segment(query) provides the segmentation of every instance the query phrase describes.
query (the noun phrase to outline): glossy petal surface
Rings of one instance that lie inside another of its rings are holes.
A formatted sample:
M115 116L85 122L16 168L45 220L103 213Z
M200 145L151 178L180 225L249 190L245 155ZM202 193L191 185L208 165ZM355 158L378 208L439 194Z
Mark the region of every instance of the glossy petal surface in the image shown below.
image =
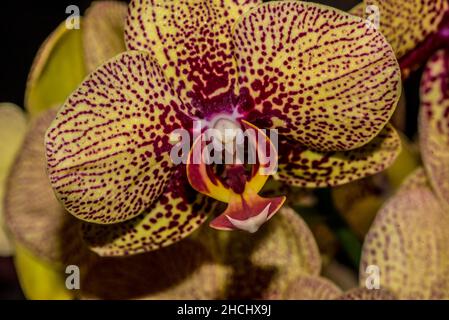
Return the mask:
M127 7L126 3L118 1L94 1L87 10L85 14L83 26L83 40L84 56L87 72L89 73L93 71L99 66L116 55L126 50L124 40L124 28L127 11Z
M48 171L51 183L58 197L70 213L83 220L106 224L128 220L143 212L163 192L170 177L172 164L169 154L170 149L169 134L180 125L175 111L181 103L174 95L157 64L148 53L131 51L115 57L91 74L66 102L47 131L46 140Z
M369 28L362 19L329 7L298 1L277 1L266 3L245 13L235 27L234 40L241 92L249 91L254 101L256 110L249 115L249 120L258 119L255 124L263 123L272 128L278 128L280 133L314 150L325 151L333 151L353 149L365 145L381 131L392 115L399 99L401 87L400 70L393 51L383 36L373 28Z
M58 27L45 41L39 50L35 58L29 74L25 94L25 108L31 115L35 115L47 109L59 106L65 101L70 94L82 81L86 74L84 62L82 42L82 29L67 29L65 22L63 22Z
M391 125L387 125L383 131L367 145L358 149L344 152L315 152L308 149L297 144L292 144L287 141L280 141L280 149L279 170L277 177L288 184L300 187L320 187L337 186L375 174L382 171L392 164L401 151L401 141L398 135Z
M421 108L419 118L419 125L420 145L425 168L430 180L432 186L440 200L449 207L449 51L438 51L431 59L428 63L421 82Z
M214 211L214 200L195 192L190 186L185 175L185 166L180 166L172 177L163 194L140 216L126 222L106 226L93 224L83 224L83 230L85 239L92 250L103 256L118 256L135 254L159 249L182 239L191 233L204 222L208 215Z
M377 6L380 14L380 30L385 36L393 48L398 58L402 57L409 51L413 49L429 35L437 30L438 26L442 19L445 12L449 7L448 1L443 0L365 0L365 4Z
M6 190L6 185L10 170L19 149L22 143L26 130L26 120L25 115L19 107L13 104L7 103L0 103L0 256L9 256L12 252L12 247L5 229L4 228L4 198Z
M366 280L369 275L366 271L369 265L378 266L381 277L381 287L388 289L400 299L449 299L449 254L447 247L449 240L449 217L428 185L424 170L418 168L406 181L396 195L387 202L379 212L366 238L363 247L360 269L360 286L364 286Z
M130 3L129 13L125 30L125 40L128 49L146 50L150 52L162 66L170 82L184 102L192 102L192 106L186 112L200 116L208 113L207 106L204 102L233 89L236 80L235 65L232 54L231 32L235 22L241 14L261 2L256 0L185 0L181 1L141 0L135 0Z

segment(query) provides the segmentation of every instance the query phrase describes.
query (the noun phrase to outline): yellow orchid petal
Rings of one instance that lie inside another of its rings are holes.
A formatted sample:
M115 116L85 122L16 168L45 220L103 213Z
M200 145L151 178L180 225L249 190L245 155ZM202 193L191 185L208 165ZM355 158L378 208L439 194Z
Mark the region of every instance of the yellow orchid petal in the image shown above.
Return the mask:
M370 142L384 127L394 112L401 93L401 77L398 63L390 46L380 32L370 27L362 19L335 9L321 5L297 1L275 1L263 4L245 13L236 25L233 37L238 68L240 92L248 91L254 100L255 109L248 116L247 120L261 127L278 128L280 133L314 150L323 151L340 151L358 148Z
M47 164L49 177L58 198L70 213L85 221L107 224L128 220L140 214L162 194L172 173L173 162L170 158L170 134L181 126L181 120L176 112L182 104L170 88L160 68L147 52L128 51L113 58L90 74L78 88L68 99L48 129L46 139Z
M449 252L446 247L449 242L449 215L442 208L438 200L428 185L424 171L421 167L415 171L404 183L395 196L388 201L379 212L366 238L363 247L360 268L360 286L364 286L370 276L377 276L369 271L368 266L375 266L379 268L380 282L381 287L388 289L400 299L449 299Z
M316 276L301 276L294 280L293 280L285 291L283 295L283 299L290 300L323 300L336 299L341 295L342 291L333 283L329 280L325 278Z
M215 299L223 295L223 284L229 273L228 268L218 265L204 245L197 241L186 239L173 245L156 251L128 257L118 258L106 258L100 257L94 258L84 271L85 276L81 284L82 297L88 299L167 299L173 300L184 299Z
M380 30L385 36L393 48L398 58L402 57L408 52L413 49L428 36L437 30L439 24L442 20L445 13L449 8L448 2L444 0L388 0L365 0L366 6L376 6L380 14Z
M25 115L19 107L10 103L0 103L0 256L7 256L11 254L13 249L4 228L4 207L3 203L5 195L7 178L10 172L11 167L19 149L26 131L26 120Z
M205 100L211 100L215 97L233 90L236 82L235 65L232 54L231 32L235 22L242 13L262 2L258 0L186 0L182 1L170 0L132 0L129 6L129 13L125 29L125 41L128 49L149 51L162 66L169 80L182 100L187 103L192 101L192 105L186 110L198 116L202 115Z
M316 152L308 149L303 146L286 141L280 141L280 147L279 171L277 174L277 178L291 185L301 187L320 187L337 186L363 178L381 172L392 164L401 151L401 142L398 135L391 125L387 125L382 132L367 145L358 149L341 152Z
M140 216L129 221L118 224L107 225L87 224L83 225L84 238L92 250L103 256L115 256L130 255L159 249L178 241L195 231L206 219L208 215L214 211L214 200L197 193L190 187L185 175L185 166L180 166L172 177L164 193Z
M423 75L421 83L421 108L419 118L419 124L420 146L424 165L432 186L440 200L449 207L449 99L448 95L449 91L448 85L449 77L449 51L445 50L443 51L438 51L429 61Z
M337 299L342 300L394 300L398 299L389 291L385 289L374 289L358 288L354 288L346 292Z
M48 263L38 258L24 247L20 245L16 245L15 261L15 265L21 287L27 299L34 300L69 300L74 298L73 291L68 290L65 285L65 274L60 266Z
M321 267L321 260L318 248L310 229L297 213L287 207L283 207L272 219L270 223L266 224L255 234L232 232L217 232L212 229L202 229L198 236L201 242L207 245L218 261L231 267L233 271L232 275L227 278L226 287L226 298L237 299L278 299L285 288L297 275L319 275Z
M82 81L86 74L85 70L82 43L82 29L68 29L64 21L58 27L45 41L39 50L35 58L29 74L25 94L25 108L33 116L47 109L62 105L69 95Z
M56 114L56 110L50 109L37 116L31 122L22 147L15 162L12 167L5 196L5 221L15 240L34 254L49 261L62 261L65 251L75 246L76 241L72 240L79 231L79 226L73 224L75 219L65 211L56 198L49 182L46 170L45 148L44 141L45 132Z
M99 66L116 55L126 50L124 40L124 28L127 11L127 7L126 3L118 1L94 1L87 10L85 14L83 26L83 43L86 68L88 73L92 72Z

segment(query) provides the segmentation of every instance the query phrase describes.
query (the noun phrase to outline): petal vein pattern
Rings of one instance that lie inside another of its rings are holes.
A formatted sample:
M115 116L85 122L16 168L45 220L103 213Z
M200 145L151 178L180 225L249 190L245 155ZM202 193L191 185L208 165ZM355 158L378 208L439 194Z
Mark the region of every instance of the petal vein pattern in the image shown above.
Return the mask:
M192 103L186 111L197 116L203 116L208 107L204 102L234 90L236 78L235 63L232 52L232 28L239 16L262 1L252 0L234 0L230 1L218 0L184 0L180 1L144 0L135 0L130 3L128 17L125 29L125 41L128 49L148 50L161 65L169 80L183 101Z
M161 69L148 53L132 51L115 57L93 72L68 99L52 123L46 134L47 161L50 180L58 198L70 213L85 221L107 224L128 220L140 214L163 192L172 171L169 153L170 149L169 134L175 129L180 127L180 117L176 111L182 106L164 77Z
M254 123L260 127L277 128L280 133L316 151L339 151L355 149L368 143L382 130L394 111L400 96L401 83L399 66L390 46L379 31L369 28L362 19L328 7L296 1L280 1L266 3L244 14L236 25L233 37L238 68L240 92L249 92L254 100L255 108L246 120L250 121L259 120Z

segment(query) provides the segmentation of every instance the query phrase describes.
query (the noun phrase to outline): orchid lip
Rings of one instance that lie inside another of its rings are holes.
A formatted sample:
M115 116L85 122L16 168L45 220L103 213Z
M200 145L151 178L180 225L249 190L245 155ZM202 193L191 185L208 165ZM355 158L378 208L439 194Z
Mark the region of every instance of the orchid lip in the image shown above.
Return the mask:
M270 157L275 156L275 168L277 164L277 155L276 150L271 141L260 129L246 121L242 121L243 128L256 131L257 135L250 136L251 143L255 144L257 163L252 165L252 169L248 171L244 163L225 164L223 172L218 172L216 167L205 162L207 149L202 138L206 132L196 139L188 157L187 170L187 177L192 187L199 192L227 204L226 210L211 222L211 227L222 230L240 229L252 233L257 231L263 223L269 220L283 204L285 197L263 198L258 195L269 177L273 172L265 170L270 167L265 162L267 156L263 151L264 147L268 144L270 148ZM219 118L213 122L217 130L242 130L240 124L227 118Z

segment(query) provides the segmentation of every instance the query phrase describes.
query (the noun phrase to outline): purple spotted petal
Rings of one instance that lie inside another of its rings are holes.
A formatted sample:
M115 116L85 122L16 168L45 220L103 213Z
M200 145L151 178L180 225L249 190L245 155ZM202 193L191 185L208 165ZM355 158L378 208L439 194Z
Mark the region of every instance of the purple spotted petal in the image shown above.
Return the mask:
M443 50L436 53L428 63L423 75L421 83L421 108L419 118L420 147L421 147L423 161L432 186L440 200L444 203L449 206L449 50Z
M135 0L129 4L129 13L125 30L125 41L128 49L149 51L161 65L169 80L180 97L185 103L191 103L185 111L200 117L231 107L227 97L235 90L236 70L232 52L231 32L234 24L241 14L260 3L260 0Z
M368 26L362 19L329 7L298 1L280 1L266 3L245 13L235 27L234 40L239 75L240 93L249 92L255 102L255 110L246 110L248 119L260 127L278 128L280 133L314 150L325 151L338 151L352 149L365 145L381 131L392 115L399 99L401 87L400 71L392 49L380 32Z
M384 170L393 163L401 151L401 141L398 135L391 125L387 125L381 133L368 144L360 148L354 150L337 152L318 152L312 151L299 144L284 140L280 141L280 148L279 171L277 175L280 180L284 181L290 185L301 187L320 187L337 186L369 176L373 175Z
M84 237L90 248L102 256L117 256L130 255L150 251L164 247L180 240L195 231L215 209L216 201L198 193L191 188L187 180L185 166L179 166L171 178L163 194L140 216L122 223L109 225L102 225L86 223L83 226Z
M115 57L92 73L68 99L52 123L46 134L47 162L49 178L57 196L69 212L81 219L88 221L107 224L128 220L140 214L160 196L170 178L172 164L169 154L170 149L169 134L176 128L180 127L180 116L176 113L181 104L164 77L160 68L147 52L130 51Z

